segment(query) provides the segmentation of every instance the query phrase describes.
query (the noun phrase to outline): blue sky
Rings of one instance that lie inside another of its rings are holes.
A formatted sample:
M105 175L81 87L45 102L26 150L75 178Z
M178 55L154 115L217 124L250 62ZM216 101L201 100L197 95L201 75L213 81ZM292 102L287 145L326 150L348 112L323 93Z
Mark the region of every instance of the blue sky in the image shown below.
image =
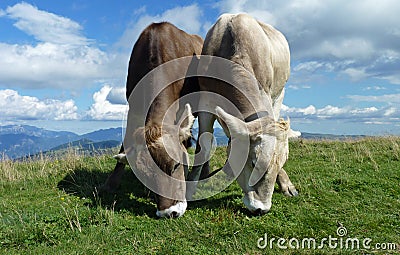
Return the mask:
M60 0L56 1L37 0L17 1L1 0L0 8L0 125L15 124L28 124L55 130L66 130L82 133L104 128L121 126L126 112L124 93L127 65L132 47L141 31L152 22L169 21L187 32L199 34L204 38L207 31L222 13L247 12L262 21L278 28L288 39L291 50L291 76L286 86L286 94L281 115L291 117L292 128L305 132L382 135L387 134L400 134L400 14L400 2L395 0L368 1L362 0L333 0L319 1L315 0L269 1L232 0L210 1L130 1L126 0L102 1L81 0L77 1Z

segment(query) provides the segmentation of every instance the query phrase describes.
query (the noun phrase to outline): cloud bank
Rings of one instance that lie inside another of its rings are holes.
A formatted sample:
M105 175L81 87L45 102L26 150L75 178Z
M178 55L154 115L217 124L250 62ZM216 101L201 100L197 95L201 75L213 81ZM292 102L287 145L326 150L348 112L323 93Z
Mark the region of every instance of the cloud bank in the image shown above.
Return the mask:
M0 90L0 114L2 117L2 121L21 120L76 120L80 117L77 111L78 109L73 100L69 100L63 101L51 99L43 100L39 100L38 98L29 96L23 96L14 90L7 89L5 90Z
M23 2L10 7L2 11L2 16L15 21L14 26L23 32L34 37L36 42L32 44L16 44L0 43L0 85L11 88L22 88L37 89L48 88L77 89L81 87L87 87L92 85L93 81L111 78L114 73L110 71L109 65L112 61L113 56L109 55L93 45L94 41L85 37L82 32L83 29L81 25L67 18L43 11L27 3Z
M0 18L11 20L15 28L31 37L32 41L15 44L0 41L0 101L0 113L3 119L40 119L63 120L88 119L93 120L119 120L123 118L126 110L125 88L120 86L125 83L128 58L133 45L142 30L152 22L169 21L188 32L204 35L214 21L206 17L209 6L197 4L173 7L157 14L149 14L146 6L136 9L125 31L109 49L103 51L95 40L85 36L83 26L72 19L42 10L31 4L22 2L0 10ZM352 1L336 0L319 1L311 0L294 0L290 1L268 0L253 1L247 0L222 0L211 6L220 13L229 12L233 13L246 12L262 21L273 25L283 32L289 41L292 55L292 76L288 88L294 90L315 90L314 82L326 74L334 78L345 77L351 81L380 80L395 86L400 84L400 17L398 13L400 2L395 0L369 1L356 0ZM351 106L343 106L327 105L316 108L312 101L301 107L283 106L282 113L298 120L339 119L343 121L380 123L399 122L400 99L398 91L377 85L368 84L363 91L371 93L380 91L386 93L375 95L342 95L351 102ZM93 89L93 93L86 109L78 109L74 100L41 99L20 94L19 89L78 90L84 87Z
M358 80L372 77L386 80L394 84L400 84L400 74L398 70L400 63L400 18L398 11L400 7L400 2L395 0L370 1L358 0L351 1L341 0L329 0L325 1L303 0L282 1L276 0L267 1L233 0L223 0L214 5L222 12L247 12L261 21L274 25L284 33L290 43L293 61L298 64L294 68L305 70L311 73L319 69L327 71L334 71L340 74L345 74L354 80ZM307 65L307 69L301 68Z
M57 44L82 45L88 45L90 40L84 37L82 34L83 27L73 20L40 10L36 7L24 2L23 2L7 8L3 13L11 19L16 20L14 26L32 36L39 41Z

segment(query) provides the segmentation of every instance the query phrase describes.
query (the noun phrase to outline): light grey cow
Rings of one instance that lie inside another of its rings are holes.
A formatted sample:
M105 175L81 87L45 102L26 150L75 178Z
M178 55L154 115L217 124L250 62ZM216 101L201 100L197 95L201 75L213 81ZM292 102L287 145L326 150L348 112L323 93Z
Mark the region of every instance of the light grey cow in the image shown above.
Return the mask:
M203 47L202 54L223 58L234 63L232 68L220 70L212 63L199 64L200 73L207 73L207 68L215 74L227 75L234 81L234 85L230 84L223 80L206 77L199 78L200 91L205 91L215 93L225 98L234 105L240 114L234 111L233 107L225 107L217 100L213 100L212 97L200 95L199 111L199 137L196 149L195 164L209 158L212 140L209 135L201 137L205 132L213 133L213 125L216 119L220 122L226 134L231 140L228 150L231 160L227 162L228 168L236 166L235 160L245 157L245 163L237 179L244 193L243 202L250 211L256 214L263 214L269 211L271 207L271 201L275 183L277 181L283 193L289 196L296 196L298 192L283 168L288 156L288 138L299 136L299 132L291 131L289 122L278 118L284 95L284 86L290 75L290 54L288 44L284 36L270 25L264 24L245 14L225 14L220 17L207 34ZM195 180L206 178L209 174L209 166L207 162L193 167L188 180Z

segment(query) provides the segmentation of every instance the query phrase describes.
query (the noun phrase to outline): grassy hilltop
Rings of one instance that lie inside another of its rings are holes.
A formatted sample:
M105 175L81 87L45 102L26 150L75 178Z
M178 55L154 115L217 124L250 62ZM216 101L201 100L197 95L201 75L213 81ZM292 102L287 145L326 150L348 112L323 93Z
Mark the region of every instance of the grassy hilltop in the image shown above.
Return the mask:
M272 211L261 217L254 217L249 214L241 201L241 190L235 182L221 193L205 200L190 203L184 216L178 219L167 219L159 220L155 218L155 206L152 197L128 169L120 190L116 194L100 196L94 188L104 182L115 163L112 154L89 157L78 155L73 150L57 159L45 156L23 162L0 161L0 254L396 254L400 253L400 138L395 137L369 138L352 141L320 141L298 140L290 143L290 158L284 167L301 195L290 199L277 192L273 196ZM214 168L220 167L225 162L225 148L218 147L212 162ZM303 241L310 242L311 238L316 240L316 247L301 246ZM353 246L346 249L345 244L350 238L350 243L359 240L359 248ZM328 245L328 237L337 238L336 247ZM267 236L267 246L262 249L257 246L257 242L262 245ZM365 240L370 249L362 247ZM318 249L322 242L323 249ZM338 233L339 229L347 231ZM278 243L279 237L283 243Z

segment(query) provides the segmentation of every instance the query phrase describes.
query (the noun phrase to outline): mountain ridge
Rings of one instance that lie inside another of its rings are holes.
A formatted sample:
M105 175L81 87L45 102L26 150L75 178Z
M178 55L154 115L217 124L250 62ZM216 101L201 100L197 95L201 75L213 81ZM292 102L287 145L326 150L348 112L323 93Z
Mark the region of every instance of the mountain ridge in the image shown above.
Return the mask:
M97 148L104 149L119 146L122 142L123 138L123 128L117 128L101 129L81 135L67 131L53 131L28 125L7 125L5 126L0 126L0 159L5 158L15 159L49 151L64 149L68 147L78 147L85 150L95 149ZM354 139L366 137L362 135L341 135L319 134L303 132L301 138L305 139L328 140L337 140ZM221 128L214 128L215 143L219 146L227 145L228 139ZM194 127L193 132L194 137L197 137L198 129Z
M67 131L53 131L29 125L7 125L5 126L0 126L0 159L5 158L15 159L37 154L41 152L45 152L60 149L60 148L69 146L75 142L80 141L80 146L85 149L91 146L93 148L102 148L106 145L115 147L122 143L122 128L101 129L81 135Z

